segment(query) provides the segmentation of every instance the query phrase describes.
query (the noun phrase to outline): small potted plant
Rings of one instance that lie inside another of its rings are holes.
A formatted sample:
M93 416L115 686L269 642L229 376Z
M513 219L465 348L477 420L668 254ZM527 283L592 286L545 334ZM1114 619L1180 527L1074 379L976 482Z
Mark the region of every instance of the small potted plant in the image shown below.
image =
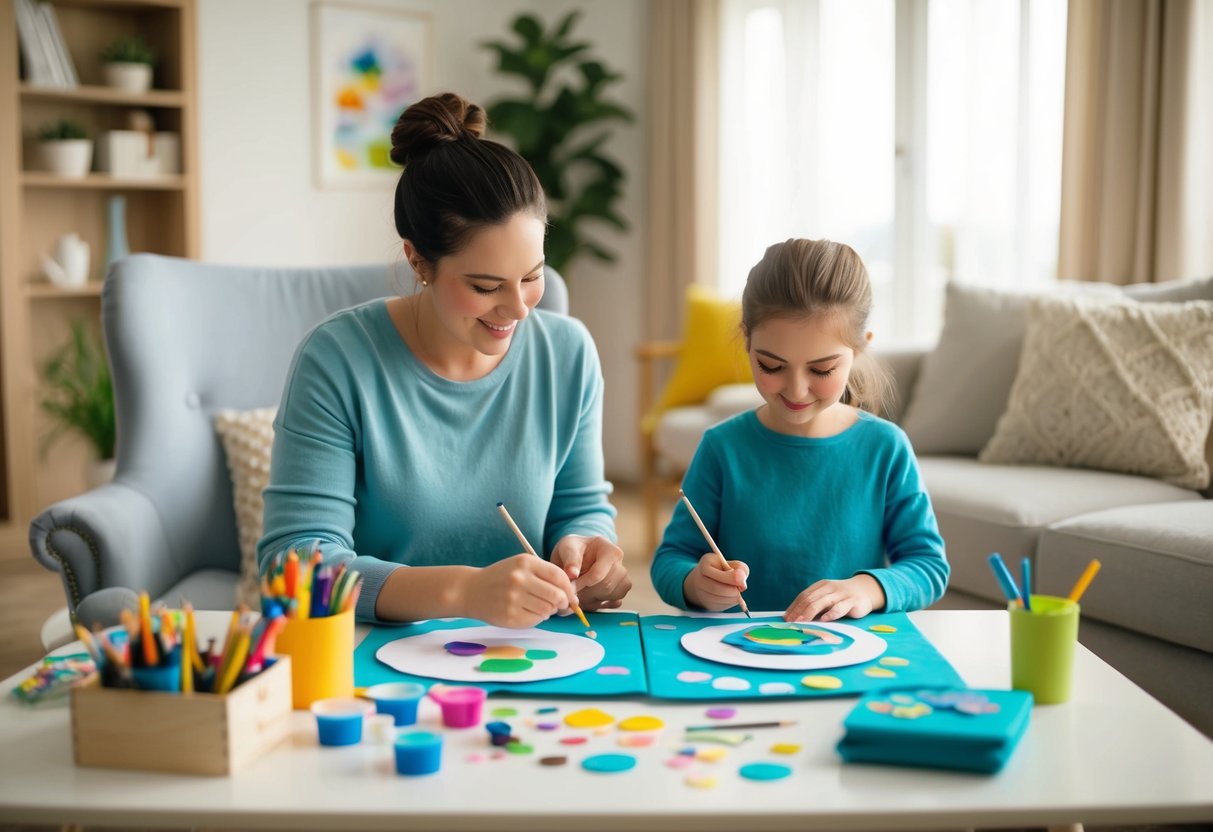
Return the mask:
M43 164L46 170L58 176L77 178L86 176L91 168L93 152L93 143L84 127L77 122L69 120L61 120L43 125L38 135L40 152Z
M56 422L54 429L47 435L43 448L44 453L52 442L68 430L86 438L96 455L89 465L87 480L90 487L96 487L110 480L113 473L116 438L116 426L112 379L104 347L100 338L81 321L72 321L69 341L52 355L43 366L44 392L41 402L42 409Z
M147 92L152 86L152 68L157 59L155 53L142 37L136 35L120 36L101 52L101 57L105 67L106 85L134 94Z

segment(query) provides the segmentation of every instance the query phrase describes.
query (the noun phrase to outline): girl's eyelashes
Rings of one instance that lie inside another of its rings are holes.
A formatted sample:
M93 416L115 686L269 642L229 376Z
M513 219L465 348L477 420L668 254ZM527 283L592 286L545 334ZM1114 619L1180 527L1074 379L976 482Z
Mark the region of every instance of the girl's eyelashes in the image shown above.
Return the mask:
M486 288L471 282L471 286L475 292L481 295L489 295L498 292L502 284L499 283L490 288ZM532 283L540 279L539 275L524 278L522 283Z
M772 367L765 364L761 361L756 361L757 365L761 371L767 374L774 374L779 372L783 369L783 365L776 366Z
M832 367L826 370L809 369L813 374L819 377L828 377L832 375L837 367Z
M783 370L786 365L769 366L760 361L756 361L757 365L762 372L768 374L775 374ZM824 370L819 370L814 368L810 368L810 372L814 375L823 378L831 376L835 371L837 366Z

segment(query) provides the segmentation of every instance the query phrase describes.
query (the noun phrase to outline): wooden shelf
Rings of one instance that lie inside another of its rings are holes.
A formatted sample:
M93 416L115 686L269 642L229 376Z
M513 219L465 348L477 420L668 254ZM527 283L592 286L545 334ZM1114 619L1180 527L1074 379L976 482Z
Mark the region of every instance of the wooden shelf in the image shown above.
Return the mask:
M32 300L44 300L74 298L97 297L101 294L103 283L99 281L90 281L79 287L66 288L50 283L29 283L26 288L26 294Z
M184 7L186 0L55 0L55 6L93 8L103 10L131 10L165 8L170 9L180 9Z
M37 100L147 107L180 108L186 106L186 96L181 90L151 90L145 93L132 93L110 87L89 85L82 85L72 88L41 87L21 84L18 90L23 100Z
M22 172L21 181L24 186L32 188L54 189L127 190L154 190L179 191L185 189L186 179L182 175L151 177L135 177L117 178L105 173L91 173L85 177L76 178L60 176L43 172L27 172Z

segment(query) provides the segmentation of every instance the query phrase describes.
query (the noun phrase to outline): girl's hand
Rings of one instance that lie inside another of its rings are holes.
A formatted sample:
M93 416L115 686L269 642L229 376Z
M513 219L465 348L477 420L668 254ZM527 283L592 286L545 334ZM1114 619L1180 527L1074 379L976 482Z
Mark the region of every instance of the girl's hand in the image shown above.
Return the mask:
M551 555L551 562L561 568L571 580L583 612L620 607L623 599L632 586L623 563L623 552L618 546L603 536L587 537L576 535L567 535L558 542Z
M790 622L819 620L825 622L844 617L861 618L876 609L882 608L886 602L885 595L878 581L869 574L861 574L845 580L822 580L815 583L799 594L785 612L784 620Z
M688 603L712 612L722 611L738 605L740 598L740 592L746 588L749 570L747 565L740 561L729 561L730 571L720 568L720 558L714 553L706 553L701 558L696 568L687 575L683 585L684 596Z
M466 611L467 616L479 619L496 626L511 628L533 627L559 611L568 609L577 600L572 584L564 572L557 566L527 553L521 553L472 572L464 589L461 607Z

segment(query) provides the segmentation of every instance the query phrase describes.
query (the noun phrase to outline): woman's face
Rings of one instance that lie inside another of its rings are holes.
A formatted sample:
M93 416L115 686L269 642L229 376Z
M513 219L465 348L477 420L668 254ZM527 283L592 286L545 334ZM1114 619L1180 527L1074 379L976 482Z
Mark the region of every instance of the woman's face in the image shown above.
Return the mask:
M429 283L428 291L436 317L444 333L455 343L465 345L486 356L502 356L508 349L517 324L526 317L544 295L544 224L534 216L519 213L500 225L489 226L475 233L463 249L439 260L435 268L422 275Z

